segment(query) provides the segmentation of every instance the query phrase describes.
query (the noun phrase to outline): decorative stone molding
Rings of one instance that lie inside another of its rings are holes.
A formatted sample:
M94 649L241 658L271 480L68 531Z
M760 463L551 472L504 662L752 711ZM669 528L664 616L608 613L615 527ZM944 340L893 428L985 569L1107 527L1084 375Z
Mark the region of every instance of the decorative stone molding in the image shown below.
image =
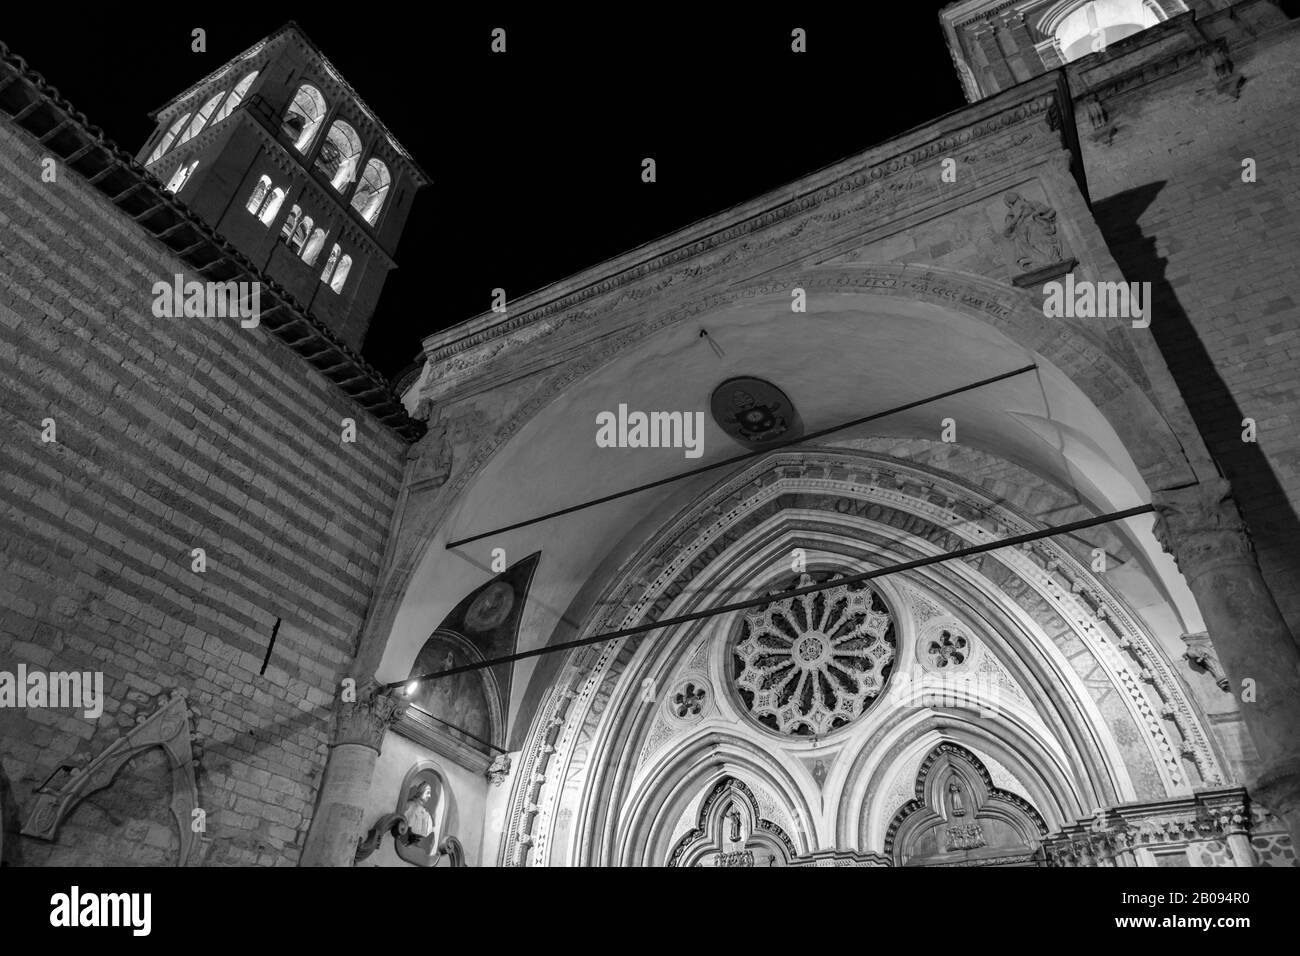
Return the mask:
M405 713L407 704L388 693L381 691L378 684L372 683L357 689L357 699L352 702L343 701L337 704L334 745L357 744L367 747L379 753L386 733Z
M1064 828L1043 841L1048 866L1111 866L1123 853L1131 856L1138 849L1157 851L1179 849L1190 850L1217 842L1227 842L1230 847L1236 844L1235 852L1248 852L1248 843L1242 843L1235 838L1251 836L1257 817L1252 811L1246 790L1239 788L1198 792L1185 798L1099 810L1093 819ZM1239 861L1237 865L1254 865L1248 861Z
M153 747L160 747L166 755L171 769L171 811L177 823L179 834L178 866L189 866L196 862L199 839L192 829L193 811L199 806L194 770L195 759L191 745L190 709L183 691L177 690L164 699L157 710L149 717L138 717L136 726L114 741L83 768L72 770L69 777L57 791L37 792L32 812L22 830L23 835L49 841L55 840L60 825L78 803L94 792L108 787L125 764L140 753Z

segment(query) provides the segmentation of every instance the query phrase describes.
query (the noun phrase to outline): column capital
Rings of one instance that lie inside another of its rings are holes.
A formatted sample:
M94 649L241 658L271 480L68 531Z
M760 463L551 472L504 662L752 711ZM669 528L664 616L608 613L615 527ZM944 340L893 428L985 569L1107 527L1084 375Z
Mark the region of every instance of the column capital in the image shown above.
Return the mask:
M1255 559L1250 537L1232 494L1229 482L1224 479L1213 479L1189 487L1154 492L1152 502L1156 515L1154 534L1165 551L1171 554L1183 575L1191 580L1219 565L1244 561L1254 564Z
M401 718L406 711L407 703L381 690L377 683L371 682L357 689L355 701L341 701L336 712L334 745L359 744L379 752L387 730Z

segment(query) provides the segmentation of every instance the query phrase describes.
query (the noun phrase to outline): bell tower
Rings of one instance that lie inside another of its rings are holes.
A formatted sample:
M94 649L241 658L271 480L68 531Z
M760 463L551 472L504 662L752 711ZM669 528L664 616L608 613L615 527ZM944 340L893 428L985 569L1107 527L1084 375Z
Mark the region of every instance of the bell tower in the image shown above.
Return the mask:
M296 23L291 22L205 78L152 114L158 127L136 158L173 193L352 348L360 350L388 273L396 266L394 255L416 192L430 179Z
M960 0L945 7L939 15L953 61L968 102L973 102L1094 53L1103 52L1107 47L1189 10L1226 5L1227 0L1011 0Z

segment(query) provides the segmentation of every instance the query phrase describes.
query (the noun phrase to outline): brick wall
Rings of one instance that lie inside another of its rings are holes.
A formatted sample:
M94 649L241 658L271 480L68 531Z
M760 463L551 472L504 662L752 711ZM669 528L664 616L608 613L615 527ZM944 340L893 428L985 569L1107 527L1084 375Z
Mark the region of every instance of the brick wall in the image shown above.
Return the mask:
M406 446L262 329L243 330L235 319L154 318L152 284L184 271L177 261L70 171L42 183L39 146L0 120L0 670L103 671L105 711L96 721L75 710L0 708L0 791L8 786L21 823L30 812L32 791L58 766L91 759L137 718L151 714L159 695L182 687L198 712L200 806L208 812L203 857L208 864L293 864L297 860L324 764L333 702L366 610L399 484ZM6 839L6 863L154 864L175 861L178 839L169 811L169 770L156 750L137 757L110 788L88 798L65 822L55 843ZM356 419L357 443L342 443L340 421ZM42 419L55 419L57 442L41 442ZM206 551L207 572L191 571L193 548ZM281 621L265 675L259 675L277 618Z
M1115 105L1111 112L1119 128L1112 145L1085 144L1085 162L1096 218L1128 279L1153 282L1153 333L1208 446L1233 485L1251 529L1265 575L1293 631L1300 635L1300 344L1300 130L1300 33L1293 23L1250 44L1242 37L1229 37L1231 57L1246 80L1238 101L1216 96L1208 73L1195 65L1170 82ZM1243 443L1241 421L1248 416L1258 423L1258 444ZM1256 160L1259 181L1242 183L1242 159Z

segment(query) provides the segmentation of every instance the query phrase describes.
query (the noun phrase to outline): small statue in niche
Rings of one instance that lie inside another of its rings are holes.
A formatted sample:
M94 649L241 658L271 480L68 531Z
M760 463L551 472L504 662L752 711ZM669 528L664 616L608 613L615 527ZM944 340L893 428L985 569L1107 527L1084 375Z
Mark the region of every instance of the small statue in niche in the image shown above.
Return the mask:
M1007 208L1002 235L1014 241L1017 265L1024 270L1062 261L1063 257L1063 245L1057 234L1056 211L1044 204L1029 200L1012 191L1005 194L1004 199Z
M740 842L742 821L740 813L733 807L727 813L727 818L730 824L730 840L733 842Z
M948 788L951 804L953 816L957 817L964 816L965 812L964 802L960 786L955 779L950 781Z

